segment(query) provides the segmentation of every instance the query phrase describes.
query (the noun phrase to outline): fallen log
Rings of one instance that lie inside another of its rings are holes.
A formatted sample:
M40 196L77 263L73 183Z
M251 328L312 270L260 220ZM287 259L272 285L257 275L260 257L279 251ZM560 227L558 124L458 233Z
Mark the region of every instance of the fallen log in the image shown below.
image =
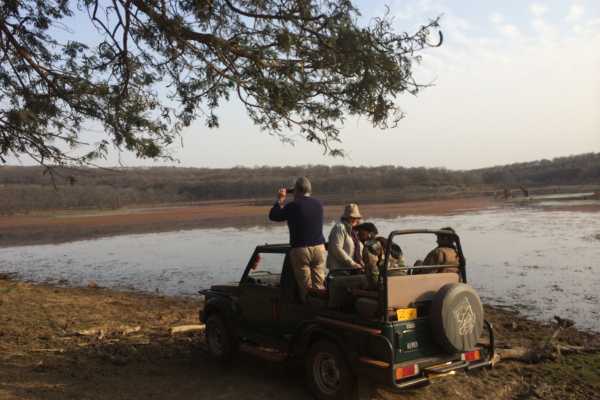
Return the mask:
M595 353L600 352L600 346L593 346L589 347L583 346L576 346L559 344L555 346L560 355L561 354L584 353Z
M203 324L195 324L193 325L184 325L172 327L170 328L170 332L173 336L173 334L178 334L194 332L200 332L205 330L205 325Z
M130 326L122 325L115 327L97 327L76 331L75 330L74 335L78 336L82 336L97 337L98 339L102 339L109 336L124 336L141 331L141 326Z
M530 363L536 363L548 359L557 360L563 355L571 354L596 353L600 352L600 347L596 347L576 346L560 344L553 344L555 345L536 348L530 348L521 346L513 348L499 349L496 352L501 360L509 360L520 361Z
M76 331L74 333L75 335L80 336L87 336L104 337L106 330L105 328L95 327L97 328L92 328Z
M528 362L533 362L537 361L538 352L531 348L521 347L514 347L516 348L497 349L496 353L501 360L510 360Z
M58 349L59 348L55 349L56 348L47 349L39 348L41 349L33 349L30 351L35 352L42 352L59 353L63 353L66 351L62 348Z
M122 335L127 335L141 331L141 326L132 326L134 327L126 326L122 326L117 330L120 331Z
M554 316L557 326L555 330L547 339L528 347L521 346L512 348L501 348L496 351L499 357L504 360L511 360L534 363L549 359L554 360L560 360L563 354L580 353L593 353L600 352L600 346L577 346L565 344L559 342L559 336L564 330L574 326L574 321L556 316Z

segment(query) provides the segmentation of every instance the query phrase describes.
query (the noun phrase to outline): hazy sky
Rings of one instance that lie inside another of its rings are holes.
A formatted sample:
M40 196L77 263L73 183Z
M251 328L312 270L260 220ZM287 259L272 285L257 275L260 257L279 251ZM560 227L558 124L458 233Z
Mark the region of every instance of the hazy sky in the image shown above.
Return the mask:
M390 7L397 29L410 32L429 19L443 14L441 23L445 38L443 47L425 51L422 65L416 68L421 81L436 83L415 98L408 94L397 99L407 116L397 128L384 131L372 128L366 120L349 119L342 129L343 147L349 155L344 159L325 157L318 146L297 141L295 146L284 144L253 126L245 115L244 109L235 103L228 104L219 111L221 128L210 130L199 121L183 133L183 147L174 145L172 152L182 166L225 167L235 166L316 164L440 166L456 169L466 169L588 152L600 152L600 0L571 0L536 2L517 0L490 1L442 0L407 0L385 1L363 0L357 3L365 20L383 13L386 3ZM132 155L122 154L120 159L128 166L165 164L136 160ZM116 165L117 157L114 153L103 165Z

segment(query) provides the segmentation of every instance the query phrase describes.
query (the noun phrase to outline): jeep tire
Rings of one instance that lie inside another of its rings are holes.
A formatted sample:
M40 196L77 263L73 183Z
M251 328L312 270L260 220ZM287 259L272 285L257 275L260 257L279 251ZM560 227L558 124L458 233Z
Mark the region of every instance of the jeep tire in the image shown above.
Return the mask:
M443 349L450 353L464 352L474 349L483 331L484 317L481 301L476 291L468 285L463 283L453 283L442 286L436 294L431 307L430 318L434 339Z
M209 354L215 359L221 362L230 362L237 353L238 347L238 341L231 330L224 317L218 313L213 313L209 315L206 324L206 338Z
M351 399L356 397L356 380L342 353L336 344L327 340L319 340L312 345L306 358L306 373L308 385L312 394L319 400L334 400Z

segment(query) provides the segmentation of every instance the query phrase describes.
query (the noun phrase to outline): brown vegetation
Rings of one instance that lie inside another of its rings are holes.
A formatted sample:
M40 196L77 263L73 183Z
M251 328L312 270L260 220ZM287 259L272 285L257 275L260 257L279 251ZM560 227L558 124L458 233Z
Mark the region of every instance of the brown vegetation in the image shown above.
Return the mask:
M169 330L172 326L197 323L198 299L173 298L89 288L61 288L44 285L33 285L0 278L0 396L3 400L124 399L156 398L163 399L231 398L258 399L309 399L303 379L303 370L300 365L263 360L244 354L235 364L226 368L214 363L203 350L202 337L197 333L172 335ZM600 387L600 355L593 353L567 355L558 360L547 359L534 363L504 360L493 369L468 374L460 373L452 377L436 381L430 386L409 391L399 395L377 388L376 399L522 399L526 398L561 399L595 399ZM533 347L552 335L557 327L524 319L513 312L486 308L487 317L494 323L500 347ZM562 344L574 346L600 344L598 335L582 333L571 327L564 330L560 337Z

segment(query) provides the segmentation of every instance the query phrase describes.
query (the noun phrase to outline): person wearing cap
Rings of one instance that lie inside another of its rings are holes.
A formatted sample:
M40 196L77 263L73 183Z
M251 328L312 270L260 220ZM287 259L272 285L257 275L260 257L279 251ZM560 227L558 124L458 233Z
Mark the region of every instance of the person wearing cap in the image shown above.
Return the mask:
M287 221L289 232L291 249L289 255L290 263L299 288L300 299L305 302L308 289L324 289L326 252L325 247L325 240L323 234L323 207L321 202L311 196L312 189L310 181L305 177L301 177L296 180L294 188L294 200L286 204L287 189L283 188L278 191L278 200L271 209L269 215L270 220L280 222Z
M362 243L363 247L362 254L361 252L362 265L365 270L368 282L368 289L376 289L379 273L379 266L381 263L383 251L382 252L382 247L377 239L378 230L374 224L370 222L363 222L355 227L354 229L357 233L359 241Z
M377 228L373 223L369 222L363 222L353 228L357 234L358 238L363 245L370 240L372 240L377 236L378 232Z
M339 222L332 227L329 238L327 261L327 268L330 270L363 268L362 263L362 244L353 228L359 224L362 218L357 204L351 203L345 206L344 211Z
M421 273L435 272L453 272L458 273L460 264L459 259L458 252L455 246L453 236L445 234L437 234L437 247L430 251L422 262L418 261L414 264L416 265L420 262L420 265L431 266L439 265L450 266L445 268L435 269L426 271L426 270L421 271ZM455 232L453 228L449 227L445 227L440 230L448 231L454 234Z

